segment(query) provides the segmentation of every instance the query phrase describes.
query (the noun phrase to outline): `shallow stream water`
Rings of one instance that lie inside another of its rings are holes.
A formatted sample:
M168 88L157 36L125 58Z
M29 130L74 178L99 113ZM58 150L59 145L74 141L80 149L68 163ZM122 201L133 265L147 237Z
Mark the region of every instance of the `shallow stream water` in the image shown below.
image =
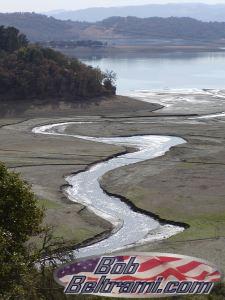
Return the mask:
M171 147L185 143L182 138L169 136L145 135L122 137L99 138L77 135L68 135L72 138L77 138L97 142L123 146L135 149L135 151L126 153L96 164L84 171L66 178L70 186L64 191L71 201L78 202L86 206L89 210L110 222L113 226L113 232L109 237L87 247L80 248L77 257L82 257L101 254L132 247L136 245L164 239L183 231L184 227L171 224L162 224L155 218L149 215L134 210L125 202L118 197L108 195L101 187L99 181L103 175L112 170L128 165L140 162L164 155ZM64 131L66 127L72 124L77 124L74 122L47 125L34 128L33 132L37 134L63 135L67 135Z

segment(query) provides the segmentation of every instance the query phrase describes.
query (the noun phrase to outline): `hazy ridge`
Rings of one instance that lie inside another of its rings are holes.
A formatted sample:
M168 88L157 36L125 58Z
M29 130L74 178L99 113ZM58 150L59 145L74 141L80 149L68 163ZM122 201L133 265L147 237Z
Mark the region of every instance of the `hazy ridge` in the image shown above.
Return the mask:
M209 5L201 3L169 3L167 4L154 4L133 6L113 7L96 7L85 9L78 10L74 11L68 11L64 10L52 11L45 13L46 15L53 16L58 19L64 20L83 21L93 22L100 21L107 18L114 16L122 16L120 17L134 16L142 18L153 17L164 17L164 18L173 16L176 17L189 17L204 21L225 21L225 5L221 4Z

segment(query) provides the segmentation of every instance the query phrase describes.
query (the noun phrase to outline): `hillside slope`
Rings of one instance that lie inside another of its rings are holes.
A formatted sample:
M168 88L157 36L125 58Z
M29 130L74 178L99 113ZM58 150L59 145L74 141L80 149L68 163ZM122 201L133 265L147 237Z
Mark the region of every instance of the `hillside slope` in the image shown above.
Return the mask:
M119 35L124 37L143 38L151 38L192 39L219 39L225 37L225 23L213 22L204 22L200 21L190 18L174 18L176 17L165 18L153 17L153 18L119 17L112 17L97 23L92 27L100 29L100 31L109 31L114 35ZM91 30L89 26L86 30Z
M155 39L173 39L214 40L225 39L225 22L204 22L189 18L175 18L177 17L163 18L156 17L150 18L122 17L112 17L99 22L93 23L81 22L63 21L50 17L33 13L13 13L11 14L0 14L0 25L17 27L20 31L26 35L30 41L49 41L56 40L60 41L84 39L98 40L99 39L115 39L119 38L130 39L138 38Z
M8 26L12 26L17 28L27 36L29 40L34 41L47 40L51 40L64 39L78 39L80 34L80 30L86 27L85 23L73 22L67 22L56 19L52 17L48 17L44 15L32 13L0 13L0 25Z

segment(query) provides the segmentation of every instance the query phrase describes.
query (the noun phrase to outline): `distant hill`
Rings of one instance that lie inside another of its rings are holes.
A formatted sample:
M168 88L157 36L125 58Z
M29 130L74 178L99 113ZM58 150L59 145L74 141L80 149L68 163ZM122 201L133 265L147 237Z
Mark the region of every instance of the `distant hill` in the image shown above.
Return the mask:
M55 18L33 13L0 13L0 25L9 26L13 26L17 28L22 32L27 35L28 39L32 41L41 41L62 39L62 38L66 40L71 39L78 39L80 35L80 31L85 27L85 23L75 22L67 22L55 19Z
M175 18L177 17L163 18L156 17L148 18L124 17L112 17L99 22L93 23L81 22L63 21L50 17L33 13L13 13L11 14L0 14L0 25L11 26L17 27L22 33L26 34L29 40L34 41L52 41L85 40L130 39L140 38L143 39L171 39L214 40L225 39L225 22L204 22L189 18Z
M174 17L189 17L204 21L218 21L222 22L225 21L225 4L221 4L209 5L201 3L171 3L167 4L154 4L134 6L114 7L104 8L106 7L96 7L85 9L73 11L64 11L66 10L47 12L46 15L53 16L58 19L65 20L81 21L94 22L101 21L104 19L114 16L119 16L123 17L132 16L143 18L154 17L163 17L165 18L173 16Z
M225 23L213 22L204 22L200 21L190 18L177 18L173 17L167 18L161 18L157 17L149 18L141 19L143 18L129 17L125 18L121 17L112 17L97 23L91 27L86 28L86 32L91 29L94 31L93 28L97 31L98 27L101 32L103 30L106 37L111 31L112 36L117 36L137 38L178 39L219 39L225 37Z

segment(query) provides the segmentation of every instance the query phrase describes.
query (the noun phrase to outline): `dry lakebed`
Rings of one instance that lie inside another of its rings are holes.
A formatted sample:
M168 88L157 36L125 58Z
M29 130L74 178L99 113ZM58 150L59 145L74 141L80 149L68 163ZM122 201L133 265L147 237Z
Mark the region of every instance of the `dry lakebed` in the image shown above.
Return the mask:
M115 231L115 224L108 219L96 214L83 203L69 199L65 192L67 182L65 178L73 174L83 171L94 164L125 153L134 153L135 147L131 145L103 143L92 139L82 139L77 136L103 138L150 136L168 136L182 139L184 143L175 144L164 154L115 168L101 175L99 186L109 195L123 199L132 209L150 216L161 224L182 227L177 233L162 239L150 240L132 245L132 250L169 252L195 256L214 262L225 272L225 185L225 115L225 99L222 92L206 91L188 93L180 91L169 94L169 102L167 106L168 92L137 95L139 101L128 97L118 96L90 105L79 106L75 104L61 103L56 106L46 104L31 107L25 104L19 112L10 107L5 107L1 114L0 125L0 159L12 170L20 173L23 178L29 182L38 198L39 205L46 208L45 222L53 226L57 236L62 236L82 252L83 247L92 247L93 243L106 241ZM33 128L45 125L67 123L63 135L43 134L32 132Z

